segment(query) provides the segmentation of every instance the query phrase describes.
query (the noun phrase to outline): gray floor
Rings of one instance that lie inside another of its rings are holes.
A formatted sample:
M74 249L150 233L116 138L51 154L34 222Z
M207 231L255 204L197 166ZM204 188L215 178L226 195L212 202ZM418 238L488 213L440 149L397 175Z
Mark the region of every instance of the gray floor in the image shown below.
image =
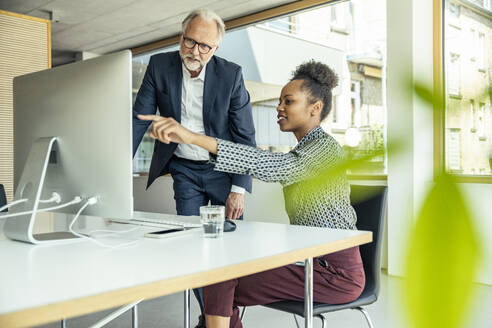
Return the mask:
M402 312L401 298L399 291L401 284L401 279L389 276L383 271L382 278L382 286L379 301L366 308L372 317L375 328L382 328L407 327ZM143 302L139 306L139 327L146 328L183 327L183 294L179 293ZM244 326L257 328L266 327L273 327L292 328L296 327L292 315L264 308L259 306L247 308L243 322ZM492 328L492 286L477 285L476 295L473 309L464 327L479 328ZM355 311L346 310L327 315L329 327L367 327L361 314ZM68 320L67 324L68 328L88 327L103 318L110 310ZM125 313L121 317L107 325L106 327L120 328L131 327L131 318L129 313ZM192 321L193 327L196 322L199 310L196 302L192 297ZM45 328L60 327L59 322L41 326ZM319 320L315 320L315 327L321 327Z

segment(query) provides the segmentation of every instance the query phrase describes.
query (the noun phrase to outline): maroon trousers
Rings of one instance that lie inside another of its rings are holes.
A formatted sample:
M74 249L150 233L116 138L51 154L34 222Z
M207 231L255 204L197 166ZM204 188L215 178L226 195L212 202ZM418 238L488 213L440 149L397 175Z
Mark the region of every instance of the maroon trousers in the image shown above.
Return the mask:
M262 305L284 300L304 300L305 283L304 267L295 265L289 265L282 267L235 279L204 287L203 292L205 314L231 317L230 328L238 328L243 327L240 320L238 306ZM314 301L330 304L339 304L354 301L361 293L365 284L365 276L358 246L349 249L322 256L313 260L313 295Z

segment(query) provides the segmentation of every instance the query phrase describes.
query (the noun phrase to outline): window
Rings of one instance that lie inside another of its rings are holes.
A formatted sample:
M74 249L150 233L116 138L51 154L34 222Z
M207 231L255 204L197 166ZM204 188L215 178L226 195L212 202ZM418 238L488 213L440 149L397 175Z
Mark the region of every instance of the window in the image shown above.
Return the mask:
M478 42L477 57L478 69L484 71L485 71L486 65L485 58L486 54L485 49L485 33L480 32L479 34L478 32Z
M448 10L448 23L457 27L461 26L460 19L461 6L454 2L449 2L448 0L447 4Z
M470 31L469 41L470 43L469 50L470 48L470 59L471 61L475 61L477 60L476 56L478 51L478 43L476 30L473 28L471 28Z
M483 4L484 8L488 9L489 11L491 8L491 6L492 0L483 0Z
M276 109L278 105L278 99L271 99L258 102L252 104L252 108L253 120L255 125L256 135L256 142L258 147L275 152L288 152L298 143L292 133L283 132L278 128L277 119L277 114Z
M470 100L470 115L469 119L470 123L470 132L474 133L477 132L476 121L475 105L474 100Z
M461 161L461 146L460 129L449 129L448 136L448 147L447 151L449 155L448 156L448 168L450 171L459 172L462 170Z
M492 130L490 126L492 119L490 108L491 100L489 94L492 68L489 64L490 56L487 48L492 26L492 13L485 8L487 4L483 1L484 7L475 6L473 10L469 10L469 4L463 6L459 9L459 4L466 1L445 0L443 16L443 61L445 88L444 139L444 164L447 171L459 176L465 176L462 181L484 181L473 178L483 176L491 177L492 147ZM470 32L465 35L469 40L462 40L461 35L465 36L457 26L460 26Z
M337 6L333 6L331 9L331 24L333 28L342 30L346 29L344 8L343 8L339 5Z
M284 32L294 34L297 32L296 16L290 16L288 17L281 18L270 22L265 23L264 26Z
M448 92L449 94L455 96L460 96L460 88L461 74L460 59L460 55L454 53L450 53L450 60L448 66L447 78Z
M338 123L339 120L338 113L337 96L335 95L333 95L332 100L332 108L331 112L332 114L332 119L333 123Z
M355 23L352 19L354 16L354 7L358 7L359 10L362 5L360 2L361 1L353 0L352 1L340 2L331 6L331 30L341 33L352 33L353 23ZM373 3L377 2L381 5L385 6L385 1L378 1L372 0Z
M480 103L478 121L478 125L479 139L480 141L484 141L487 139L486 134L486 120L485 103Z
M133 57L132 62L132 95L133 103L135 102L137 94L144 77L151 55L161 52L177 50L178 46L174 46ZM133 171L136 173L141 173L149 171L151 161L154 149L154 145L155 141L149 135L150 125L149 129L145 135L144 135L142 140L133 159Z
M329 133L345 148L346 152L355 156L364 155L371 151L384 149L385 124L386 110L382 99L386 85L383 74L368 73L370 66L376 73L385 70L386 28L386 0L354 0L335 3L227 32L216 55L241 65L246 87L250 94L257 145L264 149L286 152L293 148L297 142L292 133L280 132L275 115L281 88L289 81L292 71L300 64L310 59L323 62L331 67L339 76L339 85L333 90L332 105L332 112L321 125ZM152 139L145 136L134 159L134 171L148 172L154 143ZM134 58L134 93L136 96L151 53ZM369 174L381 175L386 173L384 155L373 160L368 167L355 173L364 175ZM354 131L360 136L358 143L349 148L344 142L348 130ZM177 47L156 50L154 53L160 52L175 51ZM358 66L368 67L366 71L360 72ZM273 51L281 55L271 55Z
M362 125L361 122L362 119L361 114L360 88L360 81L351 81L350 91L351 103L351 126L354 127L359 127Z

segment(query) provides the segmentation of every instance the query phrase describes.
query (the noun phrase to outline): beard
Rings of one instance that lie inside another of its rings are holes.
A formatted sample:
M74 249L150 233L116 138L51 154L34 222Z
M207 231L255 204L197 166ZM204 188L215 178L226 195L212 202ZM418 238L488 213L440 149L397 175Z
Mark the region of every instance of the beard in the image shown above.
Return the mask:
M196 71L200 70L204 67L206 63L205 63L198 57L193 56L195 55L189 54L183 54L180 49L180 51L179 52L184 65L190 71ZM194 59L195 60L190 60L190 59Z

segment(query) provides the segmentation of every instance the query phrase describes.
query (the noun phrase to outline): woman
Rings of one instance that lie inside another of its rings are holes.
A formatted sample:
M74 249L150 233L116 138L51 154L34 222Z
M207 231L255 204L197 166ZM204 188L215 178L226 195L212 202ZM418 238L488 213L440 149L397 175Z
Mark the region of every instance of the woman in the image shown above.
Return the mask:
M283 87L277 109L278 124L281 130L293 132L299 143L291 152L285 154L268 152L252 147L193 133L172 119L153 115L139 116L140 120L154 120L151 136L165 143L187 143L201 146L216 156L212 160L215 164L215 170L243 174L250 174L261 180L272 182L280 182L284 187L286 208L291 224L344 229L356 229L356 214L350 203L348 182L345 173L334 174L313 193L312 183L313 179L319 178L320 172L334 167L343 157L343 152L339 144L320 127L320 122L327 117L331 109L332 89L337 85L337 77L328 66L318 62L310 61L299 66L293 74L291 81ZM238 306L259 305L284 300L302 300L304 296L304 268L294 265L287 266L208 286L203 289L207 327L242 327L239 316ZM346 303L355 300L364 289L365 277L358 246L350 249L319 257L314 262L314 301L332 304Z

